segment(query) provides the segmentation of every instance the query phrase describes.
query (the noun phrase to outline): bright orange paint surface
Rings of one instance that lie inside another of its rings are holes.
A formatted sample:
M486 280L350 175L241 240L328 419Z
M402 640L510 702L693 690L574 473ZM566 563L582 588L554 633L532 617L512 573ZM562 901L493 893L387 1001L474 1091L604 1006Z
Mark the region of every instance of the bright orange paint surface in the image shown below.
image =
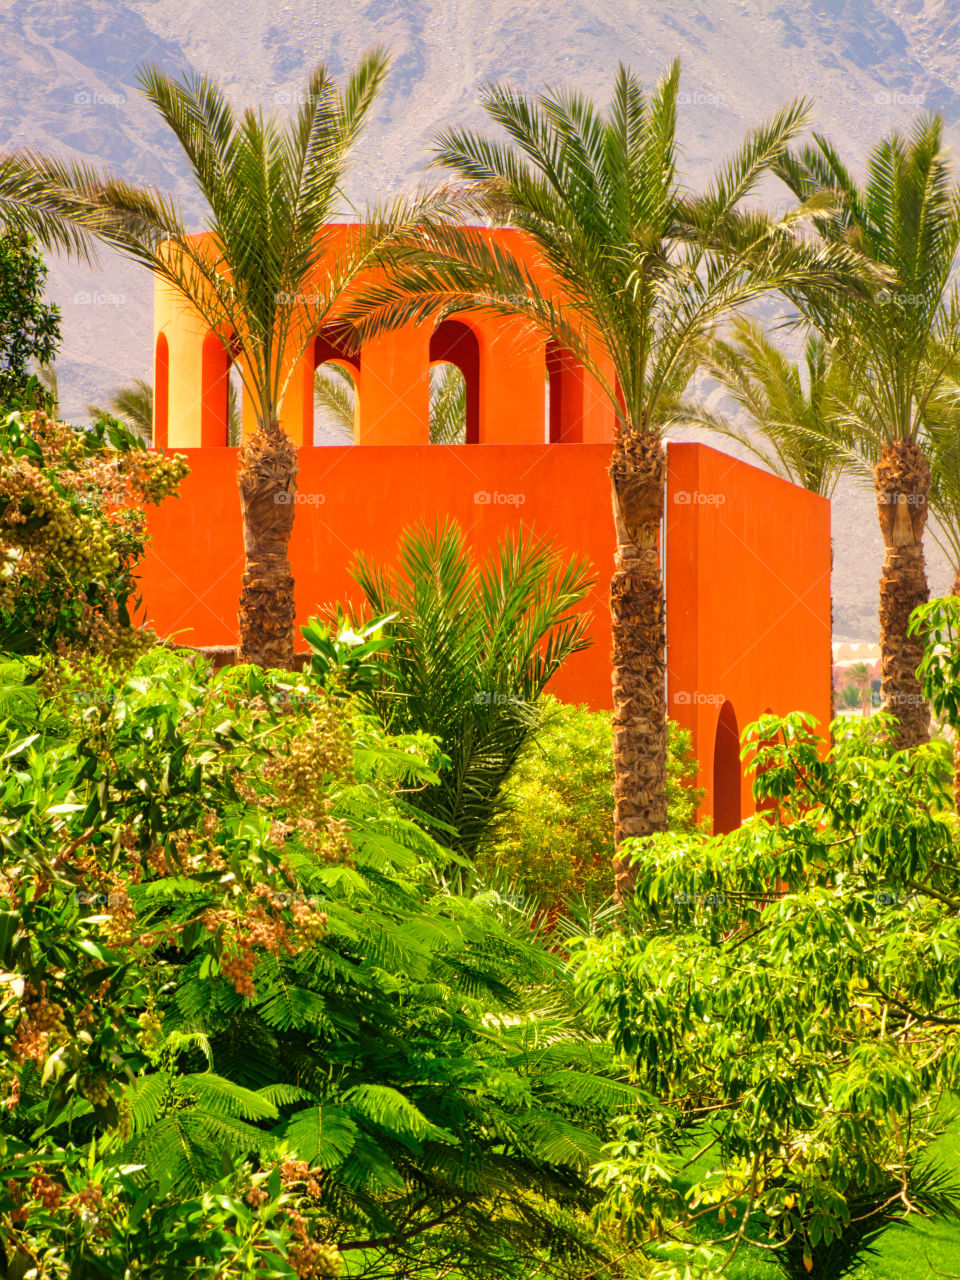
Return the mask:
M481 556L509 529L522 527L592 562L597 583L590 599L592 648L570 660L553 685L558 696L598 708L611 706L610 623L607 596L615 546L607 469L615 420L608 395L570 354L535 336L514 318L471 312L441 323L409 325L364 345L357 354L338 349L331 333L320 331L293 365L279 420L300 448L296 521L291 549L300 624L325 604L359 598L346 569L357 550L376 561L393 563L400 531L421 520L456 518ZM665 531L669 714L692 733L709 811L721 830L754 810L750 789L737 760L737 733L765 711L805 710L827 723L830 697L830 508L824 500L708 447L671 444ZM235 450L226 447L228 358L218 338L182 298L158 281L155 306L156 440L186 453L191 469L180 496L149 515L153 543L142 572L149 619L160 633L196 645L234 644L243 555ZM356 387L355 445L313 448L313 381L316 365L328 359L350 364ZM458 362L467 380L468 445L429 445L429 382L431 361ZM484 231L522 257L543 285L545 272L517 231ZM358 229L347 225L328 229L334 255ZM244 395L243 434L254 426L253 404Z
M692 730L709 812L713 812L714 746L722 703L731 702L740 729L764 711L807 710L825 724L829 714L829 503L717 451L693 444L671 444L666 529L668 621L668 704L671 717ZM451 516L463 526L477 555L490 550L507 529L520 527L551 539L559 550L587 557L597 580L589 601L593 647L571 659L552 686L559 697L600 708L611 706L610 625L607 597L614 547L607 468L609 445L522 445L335 447L301 449L297 508L291 552L300 624L325 604L360 599L346 570L356 550L384 563L395 563L398 536L409 524ZM142 586L150 622L164 635L197 645L234 644L243 555L235 449L186 449L191 470L179 497L150 512L151 549L144 564ZM742 814L753 812L749 781L742 781Z

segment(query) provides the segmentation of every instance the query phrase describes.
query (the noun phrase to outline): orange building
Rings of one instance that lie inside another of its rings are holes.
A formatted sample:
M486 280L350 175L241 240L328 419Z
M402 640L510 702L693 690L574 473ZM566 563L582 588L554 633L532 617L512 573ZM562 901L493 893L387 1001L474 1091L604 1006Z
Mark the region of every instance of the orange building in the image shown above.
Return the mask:
M433 326L408 326L347 355L320 332L293 370L280 421L300 447L297 510L291 552L300 623L324 605L358 595L346 570L356 550L376 560L393 561L399 532L412 523L450 515L462 525L479 555L490 549L507 528L520 526L592 561L598 583L588 603L594 646L571 659L554 683L557 696L597 708L611 705L610 624L606 587L615 551L607 469L615 421L608 400L576 362L511 319L469 313ZM690 731L717 830L729 830L753 809L749 782L739 764L739 731L764 711L806 710L825 725L830 707L830 503L713 449L694 444L671 444L663 547L667 597L668 713ZM143 592L152 626L186 644L234 644L243 552L235 450L227 446L229 360L217 336L169 288L158 282L156 297L156 441L187 454L191 470L180 496L150 514L151 547L143 568ZM313 378L316 367L331 360L350 367L356 386L355 444L314 446ZM464 375L467 395L467 444L429 444L429 368L439 362L454 363Z

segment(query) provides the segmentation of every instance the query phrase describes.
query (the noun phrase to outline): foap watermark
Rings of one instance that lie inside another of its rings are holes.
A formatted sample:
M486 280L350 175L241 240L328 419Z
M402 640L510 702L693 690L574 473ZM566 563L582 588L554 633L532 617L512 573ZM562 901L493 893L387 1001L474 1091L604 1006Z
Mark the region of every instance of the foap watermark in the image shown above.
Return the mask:
M919 306L925 304L925 297L921 294L884 288L879 290L875 296L879 305L895 305L904 307Z
M873 94L873 102L878 105L889 105L919 107L924 106L926 94L922 93L907 93L897 90L882 90Z
M80 905L99 906L108 908L125 906L129 901L128 895L124 893L110 893L76 890L73 896L75 903Z
M126 304L126 295L105 292L80 290L73 293L73 305L104 306L110 306L117 308Z
M481 691L474 694L474 704L479 705L525 705L525 700L519 696L502 693L498 691Z
M275 300L278 304L285 305L318 306L324 299L324 295L313 292L297 292L279 291L275 296Z
M676 102L680 106L694 106L718 108L725 104L727 100L723 93L707 92L695 90L681 91L677 94Z
M71 694L75 705L87 707L95 706L100 707L111 707L118 699L118 695L115 691L92 690L76 690Z
M889 708L894 711L898 708L911 708L926 707L927 699L921 694L912 694L892 692L883 698L883 709Z
M725 895L721 892L710 892L706 893L678 893L673 895L673 904L693 906L700 904L710 907L717 907L724 906L727 900Z
M473 494L473 500L476 505L509 505L518 507L525 504L526 495L522 493L505 493L498 491L479 491Z
M876 495L877 504L885 505L926 506L928 501L927 496L923 494L895 492L884 492Z
M697 705L722 706L726 699L723 694L702 692L697 690L691 691L680 690L674 693L673 702L677 705Z
M321 904L321 899L318 895L312 894L306 895L300 892L273 891L264 899L276 907L287 908L297 905L315 908Z
M868 899L873 902L875 906L880 907L901 906L907 901L906 897L902 894L890 891L877 891L867 895Z
M673 493L673 502L677 505L712 506L718 507L724 505L726 501L726 495L718 492L703 492L698 490L690 491L681 490Z
M299 505L320 506L325 504L326 500L325 494L319 493L301 493L291 494L287 492L280 492L275 495L274 500L275 505Z
M80 88L73 94L73 103L77 106L105 106L113 108L118 108L126 103L128 97L122 92L105 92L93 89Z
M272 97L275 106L304 106L324 103L323 95L314 94L304 91L277 90Z

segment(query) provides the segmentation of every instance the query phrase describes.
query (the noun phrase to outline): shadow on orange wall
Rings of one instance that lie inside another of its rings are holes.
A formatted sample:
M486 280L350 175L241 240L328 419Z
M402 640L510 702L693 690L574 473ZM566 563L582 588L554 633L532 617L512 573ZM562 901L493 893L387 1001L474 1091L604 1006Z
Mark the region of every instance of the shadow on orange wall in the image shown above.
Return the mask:
M769 707L779 714L801 708L825 723L829 715L830 653L830 519L828 502L715 450L696 444L671 444L665 532L669 714L692 733L709 814L753 813L750 785L740 770L716 759L719 715L726 703L739 730ZM453 446L384 445L301 449L292 559L300 624L327 603L360 599L347 571L355 551L384 562L394 563L399 533L410 524L451 516L461 524L477 554L488 552L507 529L521 527L553 541L557 550L589 558L597 581L588 602L594 645L571 659L550 686L560 698L602 708L611 706L610 625L607 598L614 547L608 476L609 444L498 444ZM243 555L235 449L184 449L191 469L180 496L149 515L153 542L143 567L142 586L149 621L162 634L193 645L234 644ZM739 785L739 807L729 791Z

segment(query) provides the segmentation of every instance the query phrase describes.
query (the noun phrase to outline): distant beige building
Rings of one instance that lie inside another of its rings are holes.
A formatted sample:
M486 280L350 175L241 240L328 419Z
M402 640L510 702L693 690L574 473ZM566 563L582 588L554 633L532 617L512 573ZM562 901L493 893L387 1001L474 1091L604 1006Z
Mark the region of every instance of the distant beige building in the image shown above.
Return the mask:
M871 666L881 659L880 644L869 642L843 642L832 644L834 666L845 667L865 662Z

